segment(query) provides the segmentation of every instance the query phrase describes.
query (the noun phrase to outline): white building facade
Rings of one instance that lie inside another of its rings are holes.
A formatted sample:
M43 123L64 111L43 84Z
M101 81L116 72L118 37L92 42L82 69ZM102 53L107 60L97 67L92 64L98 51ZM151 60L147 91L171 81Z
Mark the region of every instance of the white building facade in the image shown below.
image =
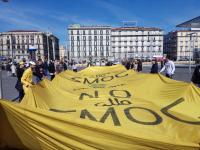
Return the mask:
M168 33L165 37L164 48L164 52L172 58L170 59L173 59L179 61L189 60L190 58L193 60L195 53L196 50L197 52L200 48L200 30L179 30L172 32Z
M40 59L38 58L45 59L59 59L59 39L53 35L45 32L41 32L33 30L14 30L12 31L11 31L0 33L0 52L2 57L9 58L19 61L25 58L26 59L30 59L28 58L32 57L35 59ZM31 57L30 55L30 48L33 48L37 50L33 52L31 52Z
M112 55L111 52L110 35L111 37L111 27L107 26L84 26L76 25L72 25L68 27L68 36L69 54L71 59L87 60L90 59L96 60L103 59L110 57Z
M111 35L111 40L112 52L115 59L117 59L121 60L125 58L133 58L137 59L137 58L146 60L148 59L152 59L154 55L155 56L162 56L163 54L163 32L161 29L155 28L132 27L131 27L126 27L122 28L112 28Z
M155 56L163 56L163 32L161 29L157 28L132 27L115 28L111 28L110 26L87 26L73 25L68 27L68 35L69 41L68 41L70 57L72 59L84 59L91 58L99 60L103 58L108 59L115 59L121 60L127 58L138 58L148 60L146 59L151 59Z

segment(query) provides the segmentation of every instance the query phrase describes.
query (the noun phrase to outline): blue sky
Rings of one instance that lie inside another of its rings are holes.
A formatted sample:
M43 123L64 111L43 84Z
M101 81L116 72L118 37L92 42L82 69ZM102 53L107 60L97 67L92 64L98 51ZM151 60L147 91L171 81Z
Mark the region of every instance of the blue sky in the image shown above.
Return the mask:
M200 0L10 0L10 3L4 3L0 1L0 32L16 29L34 29L42 31L46 31L48 30L54 33L60 40L60 44L66 45L67 33L67 26L70 24L77 23L85 25L95 25L99 24L102 25L121 26L123 20L132 20L137 21L139 26L152 27L158 27L163 29L167 32L175 29L176 25L182 22L198 16L200 16Z

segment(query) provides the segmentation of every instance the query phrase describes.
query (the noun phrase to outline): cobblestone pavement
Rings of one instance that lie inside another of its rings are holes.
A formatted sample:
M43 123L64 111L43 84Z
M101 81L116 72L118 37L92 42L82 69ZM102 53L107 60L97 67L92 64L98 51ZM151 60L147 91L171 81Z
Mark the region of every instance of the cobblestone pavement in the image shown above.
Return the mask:
M7 76L7 74L4 70L2 76L3 92L3 98L6 99L12 100L13 99L17 97L18 95L18 93L16 89L15 90L15 86L17 79L16 77ZM191 76L189 73L189 69L185 67L183 68L176 68L174 79L177 80L183 81L190 82ZM142 68L144 73L148 73L150 70L150 66L146 66ZM193 73L193 68L192 71Z

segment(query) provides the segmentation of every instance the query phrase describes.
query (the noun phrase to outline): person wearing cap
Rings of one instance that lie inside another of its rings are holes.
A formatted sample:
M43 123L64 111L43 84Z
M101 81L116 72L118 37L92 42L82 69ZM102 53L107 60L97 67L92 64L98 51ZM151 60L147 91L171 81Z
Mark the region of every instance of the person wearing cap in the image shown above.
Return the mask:
M24 72L24 62L22 62L24 61L20 62L18 67L17 68L17 72L16 70L17 75L17 79L18 79L16 84L15 87L19 93L18 99L20 100L18 101L21 101L24 95L24 92L21 80L22 77Z
M30 87L34 84L32 80L33 76L33 69L34 69L36 65L35 62L31 61L30 60L29 65L30 65L28 69L24 72L22 77L21 80L21 81L23 85L23 88L25 95L27 91L29 87Z

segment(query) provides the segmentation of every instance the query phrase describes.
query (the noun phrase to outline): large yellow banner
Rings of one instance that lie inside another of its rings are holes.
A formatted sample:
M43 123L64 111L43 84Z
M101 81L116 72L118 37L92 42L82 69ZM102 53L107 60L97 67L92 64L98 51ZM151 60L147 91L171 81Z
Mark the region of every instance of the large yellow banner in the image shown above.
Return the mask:
M23 149L44 150L58 150L77 149L92 150L96 149L113 150L121 149L134 150L151 150L155 149L178 150L200 150L200 90L192 84L169 79L159 74L149 74L137 73L131 70L127 71L123 66L117 65L109 67L89 67L77 73L71 71L67 71L57 75L53 81L44 80L30 89L20 104L16 103L12 103L4 100L0 100L0 146Z

